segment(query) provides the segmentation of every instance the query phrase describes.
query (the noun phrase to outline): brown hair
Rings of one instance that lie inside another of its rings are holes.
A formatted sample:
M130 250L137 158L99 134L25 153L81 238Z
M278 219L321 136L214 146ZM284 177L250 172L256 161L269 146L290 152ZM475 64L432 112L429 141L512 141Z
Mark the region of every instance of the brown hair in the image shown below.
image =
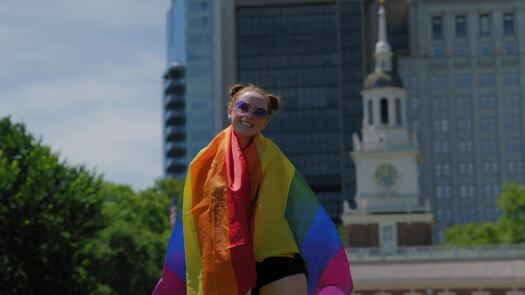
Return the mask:
M271 112L280 110L280 97L274 95L267 92L263 89L252 84L234 84L229 90L230 100L228 103L228 108L231 108L234 102L243 94L247 92L254 92L260 95L267 100L268 104L268 114L269 116L273 113Z

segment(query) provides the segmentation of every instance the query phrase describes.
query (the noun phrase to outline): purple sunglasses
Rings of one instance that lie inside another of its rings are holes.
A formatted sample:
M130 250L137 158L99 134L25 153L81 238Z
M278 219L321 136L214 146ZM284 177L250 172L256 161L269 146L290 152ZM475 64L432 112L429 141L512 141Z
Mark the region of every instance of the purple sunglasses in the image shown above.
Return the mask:
M261 107L253 107L249 104L243 101L237 101L234 106L234 108L240 111L241 113L246 114L250 112L250 109L253 115L258 118L264 118L268 117L268 113L267 110Z

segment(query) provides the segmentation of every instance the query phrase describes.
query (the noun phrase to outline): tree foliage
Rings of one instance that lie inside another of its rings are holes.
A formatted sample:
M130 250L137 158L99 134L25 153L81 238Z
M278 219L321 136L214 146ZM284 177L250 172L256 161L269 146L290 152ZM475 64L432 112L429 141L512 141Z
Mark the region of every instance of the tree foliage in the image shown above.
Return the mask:
M0 119L0 237L0 294L51 294L61 290L69 290L70 293L85 294L88 286L82 279L77 252L103 225L100 216L102 202L98 195L102 187L102 179L82 166L70 167L39 140L26 133L24 125L11 123L9 118Z
M473 223L463 226L455 226L446 230L445 237L446 244L457 245L479 245L498 244L525 243L525 187L517 184L505 184L502 194L499 197L497 203L499 209L501 213L499 220L495 223L487 223L477 224Z
M126 186L111 184L106 184L103 193L105 201L103 213L107 226L96 235L83 252L85 258L84 265L88 273L94 274L94 281L98 284L96 293L109 294L146 294L151 292L161 273L164 255L170 229L168 220L169 208L169 201L172 195L179 192L170 192L170 188L180 187L180 182L169 179L163 179L157 181L153 187L138 193Z
M9 118L0 119L0 240L0 294L141 294L150 293L161 273L165 248L170 230L168 222L169 200L181 194L182 181L161 178L150 188L137 192L127 186L105 182L102 177L82 166L73 166L60 159L59 155L26 132L24 125L12 123Z

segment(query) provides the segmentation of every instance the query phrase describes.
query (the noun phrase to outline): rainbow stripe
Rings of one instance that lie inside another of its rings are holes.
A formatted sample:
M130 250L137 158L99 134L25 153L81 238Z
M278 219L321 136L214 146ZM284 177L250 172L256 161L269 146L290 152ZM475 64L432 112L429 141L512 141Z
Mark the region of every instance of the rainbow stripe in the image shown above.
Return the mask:
M176 223L168 244L163 273L153 293L158 294L243 294L254 286L256 279L254 262L270 257L287 255L300 252L306 263L308 271L308 294L349 294L353 288L347 256L334 226L313 192L286 157L272 141L258 134L243 155L229 126L214 138L210 144L197 155L190 165L184 191L183 210L179 210Z

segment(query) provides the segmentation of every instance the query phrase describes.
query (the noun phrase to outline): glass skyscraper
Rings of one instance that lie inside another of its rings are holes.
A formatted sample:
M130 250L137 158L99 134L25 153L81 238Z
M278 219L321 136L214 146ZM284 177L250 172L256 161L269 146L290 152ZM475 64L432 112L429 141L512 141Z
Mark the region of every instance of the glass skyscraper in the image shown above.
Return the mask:
M333 218L338 218L341 211L343 199L351 199L355 189L353 166L349 158L351 147L351 134L359 129L362 118L360 92L364 73L362 1L337 1L332 2L270 5L252 5L242 6L242 0L237 9L237 51L238 79L242 82L251 82L283 97L283 111L274 117L264 133L276 142L309 183Z

